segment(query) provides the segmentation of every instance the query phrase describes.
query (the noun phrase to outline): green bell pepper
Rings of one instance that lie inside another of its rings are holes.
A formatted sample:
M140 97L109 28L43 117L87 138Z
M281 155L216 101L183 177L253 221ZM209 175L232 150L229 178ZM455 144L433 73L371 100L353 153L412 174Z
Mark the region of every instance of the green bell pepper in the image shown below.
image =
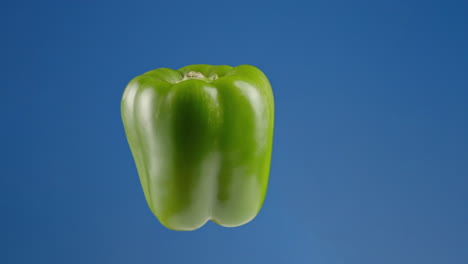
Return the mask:
M209 219L222 226L231 227L242 225L252 220L258 213L263 203L267 189L269 175L272 146L274 119L274 102L270 82L258 68L248 65L235 66L190 65L177 70L161 68L147 72L131 80L124 91L121 104L121 113L129 145L134 158L146 200L153 213L165 227L175 230L193 230L203 226Z

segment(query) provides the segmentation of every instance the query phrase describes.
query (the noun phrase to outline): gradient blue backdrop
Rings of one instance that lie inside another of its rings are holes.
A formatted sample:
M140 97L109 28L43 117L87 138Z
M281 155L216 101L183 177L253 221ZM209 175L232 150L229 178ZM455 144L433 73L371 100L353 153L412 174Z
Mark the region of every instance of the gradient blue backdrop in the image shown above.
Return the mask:
M3 2L0 10L1 44L2 115L0 263L304 263L357 264L434 263L449 264L468 263L468 3L464 1L195 1L15 1ZM211 223L194 232L174 232L162 227L147 208L120 119L120 98L126 83L134 76L158 67L176 68L197 63L234 65L251 64L263 70L271 79L276 101L275 140L269 191L262 211L251 224L232 229L223 228Z

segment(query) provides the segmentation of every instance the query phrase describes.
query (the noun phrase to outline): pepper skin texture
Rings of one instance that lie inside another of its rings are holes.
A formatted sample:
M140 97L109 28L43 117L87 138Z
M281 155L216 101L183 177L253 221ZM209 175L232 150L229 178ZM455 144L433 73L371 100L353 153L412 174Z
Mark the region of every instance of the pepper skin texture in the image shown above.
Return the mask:
M124 91L121 103L121 112L125 130L138 172L145 197L152 212L165 227L174 230L186 231L198 229L210 220L225 227L234 227L248 223L257 215L264 201L268 184L272 147L274 120L274 101L271 86L266 76L258 68L248 65L232 66L190 65L177 70L161 68L147 72L131 80Z

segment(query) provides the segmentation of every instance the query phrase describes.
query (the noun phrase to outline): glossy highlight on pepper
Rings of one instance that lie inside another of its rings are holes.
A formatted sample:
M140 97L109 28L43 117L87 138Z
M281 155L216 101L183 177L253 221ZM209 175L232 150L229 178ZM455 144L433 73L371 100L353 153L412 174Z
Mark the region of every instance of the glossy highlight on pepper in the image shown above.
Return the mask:
M272 89L266 76L258 68L248 65L232 66L190 65L177 70L161 68L147 72L131 80L124 91L121 103L121 112L124 126L130 148L133 155L147 203L154 214L165 227L175 230L195 230L211 220L220 225L228 227L240 226L252 220L258 213L264 201L267 189L271 159L274 119L274 103Z

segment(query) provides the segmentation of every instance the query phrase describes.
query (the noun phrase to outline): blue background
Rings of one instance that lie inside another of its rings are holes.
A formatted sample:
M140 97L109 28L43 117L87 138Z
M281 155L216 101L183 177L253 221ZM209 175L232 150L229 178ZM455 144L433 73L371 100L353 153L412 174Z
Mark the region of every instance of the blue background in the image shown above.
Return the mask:
M0 105L2 138L0 263L362 263L468 263L468 3L463 1L179 1L15 1L3 2L0 10L2 101ZM126 83L136 75L160 67L176 68L197 63L234 65L251 64L263 70L271 80L276 100L275 138L269 191L262 211L254 221L242 227L229 229L210 223L195 232L175 232L162 227L147 208L120 119L120 99Z

